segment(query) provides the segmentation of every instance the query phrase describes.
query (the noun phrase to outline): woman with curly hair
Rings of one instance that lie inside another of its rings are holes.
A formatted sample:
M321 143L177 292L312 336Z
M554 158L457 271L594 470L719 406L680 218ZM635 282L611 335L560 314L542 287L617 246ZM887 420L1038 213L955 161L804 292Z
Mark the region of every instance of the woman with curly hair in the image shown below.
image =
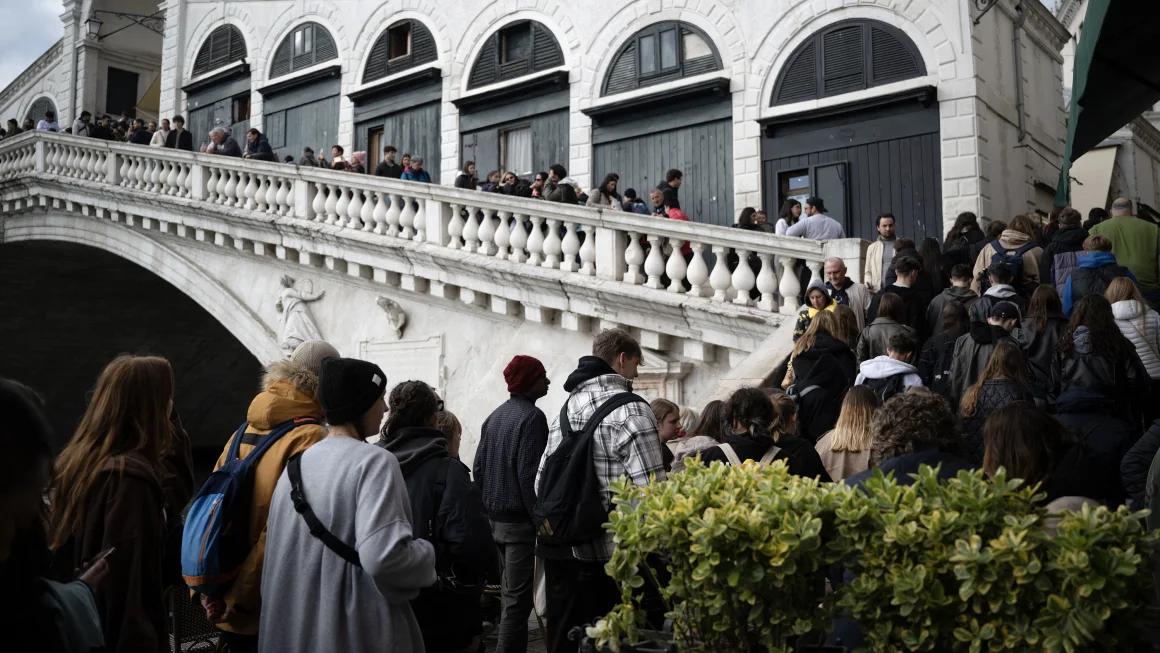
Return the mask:
M921 465L939 466L939 478L953 478L959 471L975 467L963 458L963 440L958 423L945 399L929 389L918 387L892 397L875 412L871 424L872 449L869 458L869 469L845 480L847 484L859 486L872 475L875 467L885 474L893 472L899 484L908 485L914 482L910 475L918 472Z
M423 590L410 602L428 651L476 650L482 635L482 617L479 604L487 577L493 577L500 572L498 553L479 489L471 481L469 469L451 454L448 437L439 427L442 415L446 429L451 421L443 410L443 402L431 387L421 381L406 381L396 386L388 395L389 414L378 445L395 454L404 477L411 506L413 538L431 541L436 548L436 568L441 578L454 578L456 583L445 582Z
M735 391L726 404L723 417L724 441L719 445L702 453L702 460L707 464L714 461L735 465L747 460L769 463L784 459L790 472L802 477L817 477L824 481L831 481L812 443L796 436L796 404L788 395L779 395L771 400L759 388L745 387Z

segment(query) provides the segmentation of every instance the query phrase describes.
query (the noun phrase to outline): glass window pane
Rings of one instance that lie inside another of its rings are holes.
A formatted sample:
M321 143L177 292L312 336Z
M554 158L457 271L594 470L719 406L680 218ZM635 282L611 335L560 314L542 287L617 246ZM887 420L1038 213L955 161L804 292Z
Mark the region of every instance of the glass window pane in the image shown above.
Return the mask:
M304 36L302 32L299 31L294 33L294 48L293 46L295 56L299 55L303 53L303 40Z
M512 172L519 176L527 176L532 174L532 143L530 126L521 128L508 130L503 133L503 159L501 163L502 170Z
M313 27L308 27L304 30L305 36L305 41L303 53L309 53L313 51Z
M674 29L664 31L660 33L661 57L661 69L665 70L676 67L679 63L677 49L677 31Z
M683 35L684 56L684 60L688 60L711 55L712 51L707 43L700 35L693 33Z
M652 35L640 37L638 45L640 61L640 74L645 75L655 73L657 69L656 52L656 37Z
M525 59L529 56L531 47L531 27L528 23L507 29L501 34L502 56L502 62L507 63Z
M810 183L808 174L801 176L797 176L789 178L789 188L792 190L804 189L808 188Z

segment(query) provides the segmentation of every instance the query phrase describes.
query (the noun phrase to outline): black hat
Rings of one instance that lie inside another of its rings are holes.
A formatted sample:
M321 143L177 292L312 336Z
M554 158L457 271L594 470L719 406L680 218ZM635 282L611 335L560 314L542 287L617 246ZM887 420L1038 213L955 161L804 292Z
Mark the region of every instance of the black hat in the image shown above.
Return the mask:
M992 307L990 317L1003 320L1011 319L1020 320L1021 316L1019 309L1014 303L1007 301L1002 301L997 303Z
M805 204L813 207L818 211L822 213L826 212L824 202L820 197L812 196L806 199Z
M379 366L369 362L351 358L327 358L323 361L319 381L319 401L328 424L336 425L358 423L364 414L384 395L387 381L386 376Z
M671 187L667 187L662 191L664 206L671 208L680 208L677 190Z
M628 189L624 191L623 195L625 199L634 199L638 196L636 190L632 188L628 188Z

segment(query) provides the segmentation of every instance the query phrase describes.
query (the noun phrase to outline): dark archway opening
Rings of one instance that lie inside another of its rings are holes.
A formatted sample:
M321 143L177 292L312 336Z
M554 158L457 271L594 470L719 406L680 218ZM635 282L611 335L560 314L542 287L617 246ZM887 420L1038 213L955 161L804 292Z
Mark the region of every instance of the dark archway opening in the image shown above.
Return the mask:
M0 338L4 352L0 359L0 375L26 383L44 396L59 448L69 440L86 407L86 399L102 368L119 353L159 355L171 360L177 384L175 403L192 441L199 477L211 469L227 439L243 420L259 383L261 363L212 315L171 284L146 269L100 249L77 244L54 242L28 242L0 245Z

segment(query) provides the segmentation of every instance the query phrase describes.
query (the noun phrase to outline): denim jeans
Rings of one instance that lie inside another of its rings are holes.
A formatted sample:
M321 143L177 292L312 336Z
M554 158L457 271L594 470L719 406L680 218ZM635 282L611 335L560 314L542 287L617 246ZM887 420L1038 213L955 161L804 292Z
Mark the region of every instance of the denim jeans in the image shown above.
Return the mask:
M502 653L525 653L528 645L528 622L533 605L534 594L533 589L535 557L534 552L536 539L534 527L529 523L492 522L493 537L504 561L502 584L502 614L498 632L497 652Z

